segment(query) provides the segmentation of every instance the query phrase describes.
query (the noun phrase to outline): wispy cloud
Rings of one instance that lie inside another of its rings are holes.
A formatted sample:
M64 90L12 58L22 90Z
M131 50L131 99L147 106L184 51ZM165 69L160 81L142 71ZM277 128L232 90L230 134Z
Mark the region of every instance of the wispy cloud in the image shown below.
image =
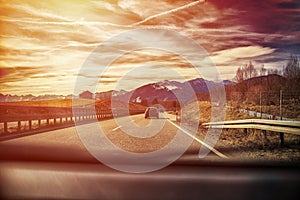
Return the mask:
M143 20L133 24L133 25L137 25L144 24L144 23L156 18L165 16L166 15L167 15L177 12L181 10L186 9L193 6L197 5L197 4L205 2L205 0L197 0L197 1L189 3L179 7L169 10L156 14L149 16L144 19Z
M145 0L91 1L80 0L76 1L61 1L57 0L45 1L36 0L23 2L15 0L9 1L3 0L0 6L0 68L1 76L0 81L1 93L23 94L28 93L56 93L61 94L72 93L78 72L92 52L106 40L124 31L139 28L163 28L176 31L190 38L203 47L217 66L223 78L232 78L237 67L251 60L257 67L263 64L268 68L282 67L290 53L299 55L300 27L299 15L300 3L295 0L272 0L260 1L246 0L242 1L230 0L223 1L213 0L186 0L182 1L162 0L149 1ZM153 31L153 35L136 35L129 37L127 42L117 44L109 50L103 52L101 56L112 57L118 53L124 53L106 72L102 80L104 84L102 90L112 89L116 82L134 68L152 63L148 76L146 72L139 77L127 76L135 80L130 87L139 86L152 76L151 70L157 72L166 66L177 71L185 77L195 77L195 72L183 58L170 52L149 51L123 52L124 46L130 45L133 49L141 46L135 38L139 37L142 46L155 41L150 38L160 38L159 44L163 47L168 46L174 46L174 53L186 48L186 41L177 41L166 35ZM96 61L91 64L94 70L87 74L78 74L94 79L102 61ZM202 61L204 66L203 58L192 49L187 49L188 53L196 60Z
M25 79L29 79L33 76L40 73L44 73L48 71L49 70L49 66L44 66L43 68L39 67L38 68L34 67L24 66L18 66L14 67L1 67L0 70L0 85L1 83L10 82L17 82L22 81Z
M238 63L237 60L252 60L259 56L266 55L273 53L276 49L268 48L270 47L252 46L247 46L245 47L238 47L224 50L220 51L214 53L212 57L211 57L216 64L220 64L225 65L227 64Z

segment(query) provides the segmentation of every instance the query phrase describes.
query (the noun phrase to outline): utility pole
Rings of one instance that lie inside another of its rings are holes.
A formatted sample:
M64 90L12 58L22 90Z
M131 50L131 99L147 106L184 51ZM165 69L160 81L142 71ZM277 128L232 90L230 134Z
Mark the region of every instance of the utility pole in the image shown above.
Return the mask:
M260 90L260 118L262 118L262 95Z
M280 120L282 120L282 90L280 90Z
M280 90L280 120L282 120L282 90ZM280 132L280 145L283 146L284 144L284 133Z

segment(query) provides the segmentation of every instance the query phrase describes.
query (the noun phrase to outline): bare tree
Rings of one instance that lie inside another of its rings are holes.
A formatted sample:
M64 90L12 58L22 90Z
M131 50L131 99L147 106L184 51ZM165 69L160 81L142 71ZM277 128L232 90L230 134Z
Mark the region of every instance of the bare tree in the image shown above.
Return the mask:
M286 66L283 71L283 76L287 79L288 83L288 88L294 90L299 90L300 78L300 62L298 57L296 56L291 55L289 60Z
M251 61L246 65L245 72L246 70L247 79L249 79L257 76L257 71L254 67L254 66Z
M239 83L245 80L243 69L242 67L238 67L237 71L236 72L236 76L235 74L234 80Z
M236 76L234 78L235 81L239 83L244 81L245 80L252 78L257 76L257 71L251 61L249 63L245 65L238 68L236 72Z
M268 71L268 75L280 75L281 74L280 70L276 69L269 69Z
M263 64L259 70L259 76L265 76L267 74L267 70L264 66Z

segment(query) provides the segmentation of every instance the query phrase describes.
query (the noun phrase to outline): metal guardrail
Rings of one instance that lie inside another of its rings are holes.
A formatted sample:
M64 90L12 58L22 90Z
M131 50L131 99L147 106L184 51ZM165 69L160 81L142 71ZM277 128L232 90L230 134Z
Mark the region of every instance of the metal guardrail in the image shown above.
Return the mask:
M298 121L298 120L291 118L284 117L273 115L274 114L265 113L257 111L250 110L242 108L241 108L237 110L239 111L239 112L247 114L248 116L261 118L266 119L280 120L291 121ZM226 106L226 108L233 109L235 108L231 106Z
M280 137L281 145L285 144L284 143L284 133L299 135L300 135L300 121L289 121L273 120L251 119L246 119L244 120L239 120L223 121L217 122L203 123L202 126L206 128L237 129L245 129L247 132L247 129L255 129L262 130L265 135L266 131L278 132L280 133Z
M108 119L113 117L125 115L121 112L112 114L112 111L109 109L103 109L97 106L95 108L89 107L78 107L74 108L70 107L51 107L29 106L14 106L0 105L0 124L4 123L3 124L3 135L8 134L9 123L16 122L17 124L17 129L15 132L21 132L21 122L28 122L28 126L29 130L33 130L33 121L38 121L38 127L41 127L42 123L42 120L46 120L46 124L49 125L51 120L53 120L53 124L57 126L63 124L78 121L88 121L94 119L100 120L103 119ZM129 114L139 114L145 111L139 110L131 110Z

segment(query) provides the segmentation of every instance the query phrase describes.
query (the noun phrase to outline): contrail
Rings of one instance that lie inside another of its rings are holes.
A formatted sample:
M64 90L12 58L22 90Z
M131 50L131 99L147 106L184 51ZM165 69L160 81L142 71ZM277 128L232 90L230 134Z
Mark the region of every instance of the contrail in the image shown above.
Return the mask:
M144 19L140 21L136 22L132 24L126 25L117 24L106 22L97 22L77 21L71 21L67 20L63 21L33 21L25 20L13 19L15 20L9 19L5 19L5 21L18 22L23 23L40 24L59 25L83 25L92 26L97 25L110 26L114 26L122 28L129 28L135 26L140 25L152 19L166 15L194 6L200 3L202 3L206 1L207 0L197 0L197 1L190 3L187 4L173 9L166 11L147 17Z
M194 2L178 7L177 8L162 12L163 13L160 13L147 17L143 20L135 23L131 25L133 26L142 24L152 19L163 16L163 15L167 15L174 12L180 11L180 10L188 8L196 5L200 3L205 2L205 0L199 0Z

